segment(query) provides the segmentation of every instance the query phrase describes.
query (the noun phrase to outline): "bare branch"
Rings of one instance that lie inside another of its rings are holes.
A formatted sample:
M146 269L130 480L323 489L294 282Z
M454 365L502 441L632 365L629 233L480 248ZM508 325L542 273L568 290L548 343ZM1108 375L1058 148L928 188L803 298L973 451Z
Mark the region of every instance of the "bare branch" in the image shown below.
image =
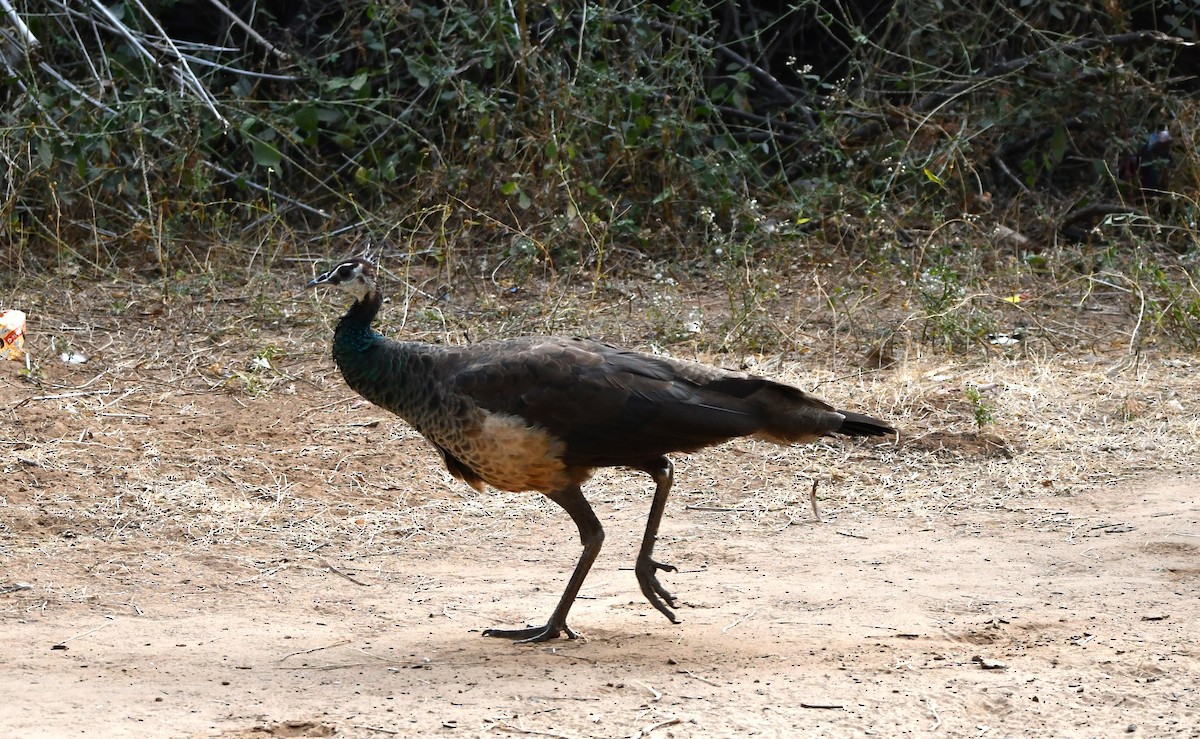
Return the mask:
M0 8L8 18L16 30L18 36L24 44L26 57L40 46L40 42L32 33L11 4L9 0L0 0Z
M325 211L284 195L231 171L212 161L206 159L201 161L202 166L232 181L240 178L242 183L251 190L268 195L280 202L326 219L331 216ZM117 111L102 101L90 95L85 91L65 78L54 69L44 62L39 62L39 68L61 84L75 93L98 109L113 116L117 116ZM164 145L174 150L181 149L176 143L166 137L147 131L147 135ZM47 120L52 120L50 116L46 116ZM55 128L61 131L55 123Z
M156 56L150 52L132 32L118 19L112 13L100 0L91 0L92 7L110 22L109 28L126 39L134 49L147 59L152 66L158 69L163 68Z
M148 20L162 35L178 67L173 64L171 68L183 88L191 88L197 96L224 127L229 128L229 121L217 110L215 97L211 94L195 74L182 54L153 15L140 0L131 0L142 12Z
M210 0L211 4L226 16L253 39L281 60L290 61L290 58L288 54L280 50L269 42L219 0Z
M607 21L627 26L643 23L650 28L670 34L687 37L690 41L725 56L748 71L753 76L799 111L803 117L807 127L811 129L816 127L816 122L810 109L802 105L796 95L768 72L728 47L692 33L679 26L669 23L620 14L606 16ZM574 19L579 20L578 13Z
M1192 48L1197 44L1159 31L1140 31L1113 35L1081 38L1069 43L1048 46L1032 54L998 63L967 79L931 93L917 101L904 112L923 113L934 110L953 98L979 86L985 81L1016 72L1053 53L1067 54L1107 46L1125 46L1158 44ZM853 141L860 141L878 136L884 130L880 123L869 123L855 130L848 138Z

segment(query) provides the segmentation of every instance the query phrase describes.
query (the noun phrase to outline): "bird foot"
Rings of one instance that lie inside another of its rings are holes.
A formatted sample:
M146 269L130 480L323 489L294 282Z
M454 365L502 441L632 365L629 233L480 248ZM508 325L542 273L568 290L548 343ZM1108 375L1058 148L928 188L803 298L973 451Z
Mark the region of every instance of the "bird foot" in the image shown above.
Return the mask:
M674 572L678 569L672 565L660 563L647 556L638 557L635 567L635 571L642 593L650 603L673 623L680 623L668 606L673 607L677 606L675 599L659 581L656 575L656 571Z
M516 643L538 643L558 638L564 631L568 639L576 639L578 634L564 624L558 626L548 622L545 626L535 627L529 627L521 629L508 629L490 628L483 631L482 635L486 637L493 637L509 639Z

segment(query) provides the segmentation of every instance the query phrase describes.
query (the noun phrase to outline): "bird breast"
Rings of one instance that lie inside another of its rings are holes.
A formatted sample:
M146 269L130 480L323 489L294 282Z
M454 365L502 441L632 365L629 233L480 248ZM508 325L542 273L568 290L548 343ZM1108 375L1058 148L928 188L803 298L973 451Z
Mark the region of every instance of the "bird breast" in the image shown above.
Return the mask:
M430 434L431 441L446 449L491 486L504 491L557 491L582 481L569 471L563 460L565 443L544 430L531 426L524 419L513 415L481 411L472 423L457 427L455 432L442 438L440 434Z

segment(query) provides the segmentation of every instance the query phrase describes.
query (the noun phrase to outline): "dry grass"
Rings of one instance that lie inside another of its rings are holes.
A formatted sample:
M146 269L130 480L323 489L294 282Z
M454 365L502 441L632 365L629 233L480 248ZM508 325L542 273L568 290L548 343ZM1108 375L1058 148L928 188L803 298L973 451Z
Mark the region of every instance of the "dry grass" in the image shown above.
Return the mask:
M20 486L0 501L16 515L0 518L0 550L26 546L20 534L33 525L60 534L36 545L53 548L81 534L110 540L169 537L200 552L269 541L283 558L334 551L347 559L367 558L398 546L437 549L480 540L493 544L532 518L563 516L538 495L476 493L449 480L428 448L406 425L348 393L325 354L337 309L269 280L251 281L235 295L210 294L166 301L151 287L128 284L55 294L50 284L25 298L32 316L30 343L37 359L32 385L16 377L16 366L3 368L20 401L6 409L15 429L2 471ZM1066 494L1142 475L1188 471L1200 434L1194 400L1200 393L1195 357L1058 348L1062 338L1032 337L1014 352L951 356L931 353L908 336L892 367L861 370L850 364L871 346L860 341L850 358L824 349L870 332L866 310L852 316L820 314L819 302L785 356L743 353L738 363L810 389L838 404L895 421L901 440L854 444L833 440L791 450L749 440L680 460L672 514L719 520L731 527L780 527L809 518L808 490L817 479L823 516L834 519L874 512L897 516L932 516L957 507L1020 507L1026 498ZM654 346L666 314L641 307L670 305L670 313L728 326L721 297L656 282L652 286L627 284L617 298L551 283L547 304L530 288L515 296L503 286L469 305L419 298L387 309L384 328L453 342L498 318L502 326L592 333L643 347ZM651 488L644 476L606 470L587 489L598 506L646 505ZM702 326L694 342L674 343L671 352L726 365L734 357L704 352ZM1088 329L1121 335L1128 316L1097 314ZM92 357L86 365L64 365L56 352L70 348ZM476 323L466 332L448 328L447 314Z
M360 725L421 737L453 725L483 733L501 724L569 736L624 735L678 717L698 734L740 736L811 725L831 736L928 728L931 705L952 734L986 724L1011 733L1070 734L1084 723L1114 727L1109 714L1162 734L1172 715L1185 722L1195 673L1190 637L1196 522L1186 487L1138 498L1136 507L1089 491L1130 478L1195 472L1189 467L1199 446L1197 358L1149 347L1139 356L1126 353L1133 317L1121 312L1038 318L1083 324L1074 345L1035 332L1020 346L953 355L933 352L906 331L892 331L891 366L864 370L879 328L907 324L875 302L833 316L799 292L785 296L794 317L779 349L721 351L722 296L654 282L614 294L556 288L546 308L536 285L485 300L422 298L388 307L385 331L455 342L489 327L586 333L727 365L741 365L802 385L839 404L894 421L900 440L824 441L795 449L742 440L677 460L677 482L659 538L658 557L682 567L664 581L681 599L682 626L670 626L639 598L629 568L641 536L652 487L645 475L604 469L585 488L610 536L572 614L585 639L523 648L470 637L483 626L517 623L547 610L579 553L573 524L538 494L476 493L441 470L436 454L406 424L349 393L328 358L329 337L340 308L294 294L294 282L257 277L234 291L171 296L138 284L55 291L53 284L20 296L31 316L32 377L14 362L0 365L9 398L0 411L0 553L11 573L0 584L9 690L55 695L56 707L39 711L58 728L82 720L105 727L221 727L235 736L265 735L246 723L319 720L348 736L375 735ZM777 708L807 703L839 706L794 719ZM666 332L699 315L702 329L669 343ZM1122 705L1105 687L1142 696L1142 708ZM813 525L809 494L815 479L823 525ZM982 671L975 655L1008 663L1006 670ZM91 357L85 365L58 361L68 348ZM1015 686L1011 701L994 703L1004 685ZM1095 350L1087 335L1116 336Z

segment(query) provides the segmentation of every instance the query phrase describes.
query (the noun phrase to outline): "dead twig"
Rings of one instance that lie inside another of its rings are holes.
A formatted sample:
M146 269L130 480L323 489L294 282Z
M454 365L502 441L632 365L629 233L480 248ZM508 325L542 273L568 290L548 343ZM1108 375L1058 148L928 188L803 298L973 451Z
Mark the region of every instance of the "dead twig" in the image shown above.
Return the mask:
M630 735L630 739L642 739L649 736L653 732L659 729L681 723L683 720L677 717L673 717L642 728Z
M699 676L688 670L681 670L678 674L684 674L694 679L715 687L721 687L720 684L706 678Z
M558 647L552 647L542 651L550 655L574 659L595 664L595 663L599 662L595 659L561 651L560 651Z
M228 18L233 23L245 32L249 36L278 58L284 61L291 61L288 54L280 50L268 41L239 16L218 0L210 0L211 5Z
M36 49L40 46L40 42L23 21L12 5L8 0L0 0L0 8L8 18L10 22L25 45L27 55Z
M273 669L294 671L299 670L326 671L331 671L345 669L363 668L373 664L366 662L349 663L320 665L305 665L289 666L283 665L274 667Z
M112 622L101 624L101 625L89 630L62 640L54 645L55 648L64 648L67 643L99 631L110 626Z
M169 65L165 65L170 74L183 89L190 89L193 93L209 110L214 117L228 130L230 123L220 112L217 107L217 100L195 73L173 40L151 12L140 0L131 0L160 35L166 47L160 47L160 51L169 52L174 58ZM112 22L120 23L112 14L105 11ZM93 0L94 4L101 8L101 5ZM158 64L159 68L164 68L163 64Z
M332 644L295 652L285 655L278 660L282 662L292 657L316 652L343 646L352 643L348 640L344 640Z
M305 410L299 414L298 418L305 418L317 412L324 410L343 404L360 402L359 396L349 396L340 399L322 404Z
M1023 193L1030 196L1032 193L1022 180L1015 176L1007 164L999 154L994 154L989 158L993 165L1012 183Z
M110 389L106 390L102 390L71 392L58 394L39 396L33 396L23 399L13 406L14 410L20 408L30 402L74 398L88 396L113 394L119 391L115 389Z
M355 584L364 587L370 587L370 583L366 583L356 579L355 577L344 571L336 567L327 560L321 560L324 567L334 574L338 575Z
M727 633L736 626L755 615L758 611L755 609L745 616L738 618L721 630L723 634Z
M1093 203L1072 211L1065 216L1060 225L1060 230L1068 229L1083 221L1087 221L1089 230L1092 226L1091 222L1117 215L1124 215L1133 216L1145 219L1150 219L1150 215L1143 209L1126 204L1114 203Z
M400 735L399 731L366 725L351 724L352 727L385 734L394 735Z
M554 737L561 739L575 739L567 735L558 733L515 726L502 721L493 721L487 728L488 731L492 728L497 728L514 733L532 735Z
M643 687L652 693L653 697L652 701L655 702L659 701L663 695L651 686L643 682L638 682L637 684Z

